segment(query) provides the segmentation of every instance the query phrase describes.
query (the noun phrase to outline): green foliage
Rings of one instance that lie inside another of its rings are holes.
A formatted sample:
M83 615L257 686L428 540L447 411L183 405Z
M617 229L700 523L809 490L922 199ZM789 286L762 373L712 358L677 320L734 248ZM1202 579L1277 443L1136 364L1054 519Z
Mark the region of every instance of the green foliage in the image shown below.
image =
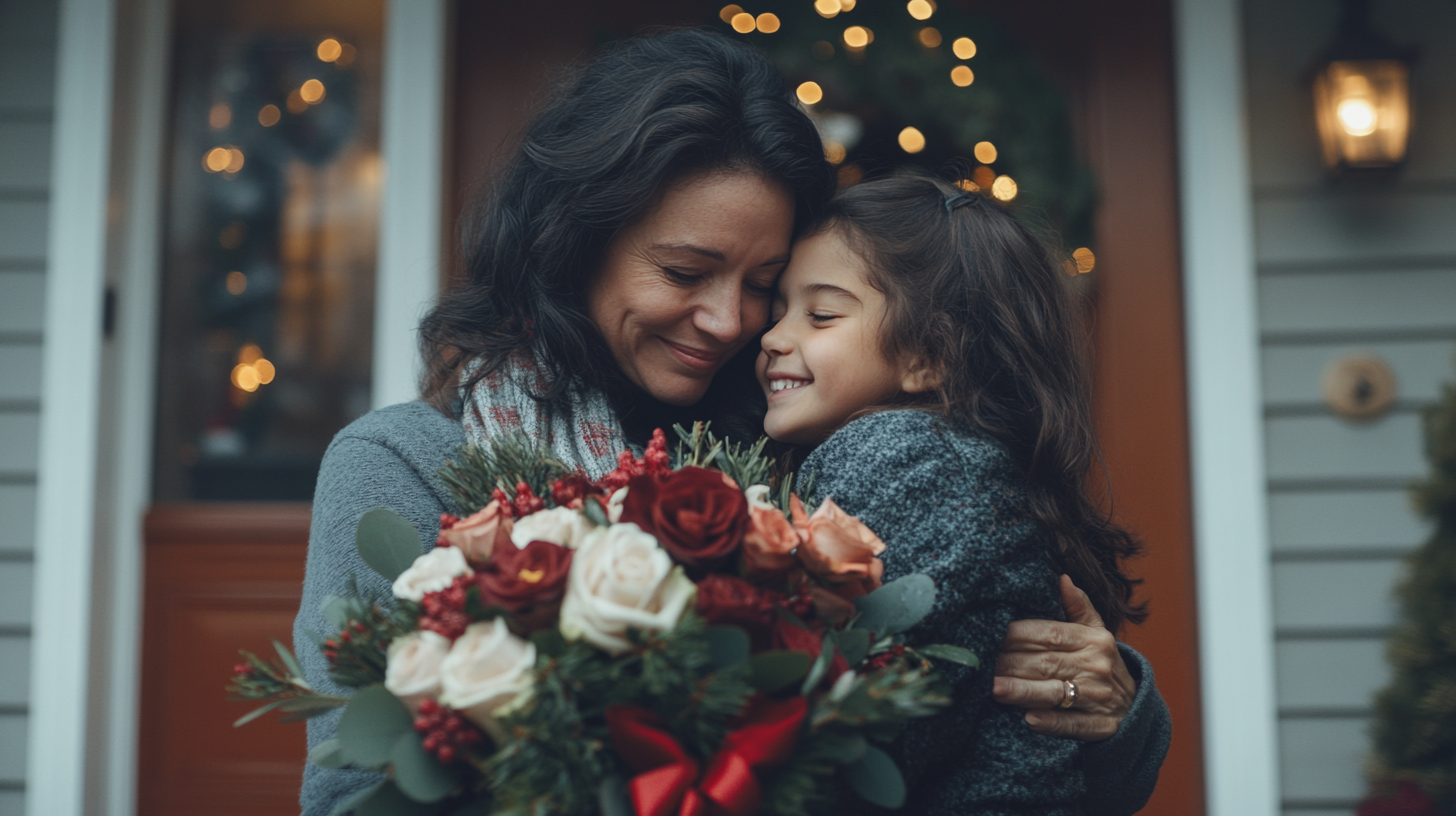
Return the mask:
M983 140L995 144L997 154L990 165L995 174L1013 176L1019 189L1013 208L1033 211L1059 229L1074 246L1092 245L1096 187L1092 172L1079 161L1066 97L1014 37L993 19L942 2L930 20L917 21L908 14L904 2L863 2L831 19L821 18L808 0L762 0L752 7L753 13L773 12L783 23L776 33L736 34L717 18L711 22L730 35L765 49L793 86L809 80L821 85L824 100L810 107L814 115L849 114L863 123L863 137L850 148L842 166L855 166L873 175L908 166L939 173L950 163L975 166L974 147ZM910 155L898 146L898 133L909 125L921 131L927 140L923 151ZM849 26L862 26L873 32L873 41L857 51L845 47L844 34ZM974 70L974 83L960 88L950 80L951 69L961 64ZM974 40L976 54L966 61L953 54L953 41L964 36ZM925 27L933 27L942 37L940 45L928 46L918 38Z
M356 535L356 548L363 560L373 569L391 582L412 565L422 552L419 534L408 521L396 513L384 508L377 508L364 514L358 525Z
M1432 469L1429 478L1414 489L1414 504L1437 524L1433 536L1406 560L1407 576L1396 592L1402 608L1401 620L1390 638L1387 655L1395 671L1391 684L1377 695L1374 731L1377 781L1400 779L1415 781L1449 813L1456 813L1456 386L1447 385L1440 403L1428 411L1425 419L1426 453Z
M905 803L906 787L902 775L893 760L883 751L873 746L867 746L861 758L845 767L843 777L854 791L873 804L887 808L899 808Z
M790 504L789 498L795 482L795 474L784 470L778 461L764 452L768 441L766 435L750 445L718 439L710 430L710 423L698 422L690 431L677 424L673 429L679 440L672 456L672 467L676 469L689 466L707 467L719 470L731 478L742 488L758 485L770 486L768 498L788 516ZM812 487L812 474L800 487L801 493L807 493Z
M881 636L898 634L909 630L931 611L936 597L936 588L933 580L923 574L910 574L884 585L872 593L855 599L854 603L858 613L851 623L851 627L873 632Z
M234 727L241 726L269 712L282 711L285 715L279 719L286 722L306 719L326 712L345 704L347 699L315 692L302 675L302 671L290 650L275 639L273 645L280 658L276 661L268 661L248 651L239 650L244 662L238 666L245 670L236 673L227 689L230 700L269 700L267 704L257 708L235 721Z
M551 484L569 473L571 468L552 455L544 442L537 443L524 432L490 440L486 447L464 445L452 460L438 473L463 514L468 515L478 511L490 503L494 490L500 489L514 499L517 483L525 482L534 494L550 503Z
M330 596L323 601L323 614L340 632L327 640L314 636L319 645L334 654L330 661L330 677L342 686L356 688L379 684L384 680L388 646L395 638L416 630L420 613L420 604L394 598L386 607L380 599L364 598L351 576L347 597Z

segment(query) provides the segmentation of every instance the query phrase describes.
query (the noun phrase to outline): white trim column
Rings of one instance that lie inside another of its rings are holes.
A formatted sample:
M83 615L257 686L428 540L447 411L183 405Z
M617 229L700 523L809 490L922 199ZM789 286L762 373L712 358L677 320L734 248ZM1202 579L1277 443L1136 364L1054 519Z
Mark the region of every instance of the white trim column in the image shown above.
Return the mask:
M95 527L97 433L111 121L114 0L61 0L47 264L33 600L30 711L28 734L26 812L32 816L82 816L85 768L91 564Z
M381 213L374 332L372 402L376 408L417 398L421 367L416 326L438 293L445 133L445 77L449 0L389 0L386 24L382 102L383 116L381 140L385 169Z
M1184 283L1188 361L1203 724L1208 816L1277 816L1280 810L1269 550L1259 372L1256 284L1244 98L1240 0L1174 0Z

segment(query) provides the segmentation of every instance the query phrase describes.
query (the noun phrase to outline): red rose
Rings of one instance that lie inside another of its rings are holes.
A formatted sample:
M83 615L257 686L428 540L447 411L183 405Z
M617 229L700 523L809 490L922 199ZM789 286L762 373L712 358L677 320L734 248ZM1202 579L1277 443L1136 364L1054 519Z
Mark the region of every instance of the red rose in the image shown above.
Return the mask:
M640 475L630 480L621 518L622 523L635 523L645 532L654 536L675 560L699 572L720 563L740 546L749 523L748 504L742 491L727 484L720 472L698 467L687 467L663 477Z
M775 608L786 600L783 593L759 587L743 579L723 574L711 574L697 584L696 612L710 624L738 626L747 631L751 637L754 653L770 648L771 632L779 616Z
M564 594L573 554L570 549L546 541L532 541L524 548L518 548L509 539L495 548L491 558L476 574L475 581L484 604L503 607L511 613L517 628L528 633L554 624L557 610Z
M812 660L817 660L823 648L824 633L825 629L822 625L813 625L814 632L786 619L780 619L776 623L772 633L773 648L806 652ZM836 650L823 680L831 684L842 674L850 668L843 654Z

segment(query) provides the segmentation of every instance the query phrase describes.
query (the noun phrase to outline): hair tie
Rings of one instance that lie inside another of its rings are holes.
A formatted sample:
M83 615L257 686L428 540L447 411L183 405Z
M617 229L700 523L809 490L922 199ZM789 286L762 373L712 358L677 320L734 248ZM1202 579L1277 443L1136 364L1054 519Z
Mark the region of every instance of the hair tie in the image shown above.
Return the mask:
M971 198L973 194L963 192L946 199L944 203L947 214L951 213L957 205L963 203Z

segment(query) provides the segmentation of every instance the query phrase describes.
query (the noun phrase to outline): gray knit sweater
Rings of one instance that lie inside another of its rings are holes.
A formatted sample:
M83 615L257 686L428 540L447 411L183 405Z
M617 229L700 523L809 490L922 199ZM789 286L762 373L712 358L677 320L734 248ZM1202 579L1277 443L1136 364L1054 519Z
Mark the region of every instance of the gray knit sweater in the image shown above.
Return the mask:
M438 531L438 514L455 510L437 472L465 441L461 426L422 403L407 403L375 411L342 430L327 450L316 488L303 600L294 628L295 649L309 682L317 689L336 694L349 693L329 680L326 663L307 632L329 632L320 607L326 596L344 594L351 576L365 592L389 593L389 584L360 560L354 548L355 529L364 512L382 506L402 514L421 532L421 551L430 549ZM1081 812L1101 816L1125 816L1139 810L1152 792L1171 732L1167 710L1154 686L1150 667L1137 653L1124 647L1123 656L1139 685L1138 695L1118 734L1106 741L1080 747L1080 773L1071 785L1087 787ZM340 801L378 777L369 772L322 769L310 764L305 768L300 800L303 816L327 816ZM1003 775L1015 786L1022 778L1002 757L970 755L962 765L986 764L978 775L990 779ZM910 571L929 571L947 594L951 583L922 563L907 567L894 552L897 537L885 536L892 548L886 555L887 574L898 575ZM333 714L308 721L309 748L332 735L339 715ZM911 779L936 778L947 770L938 763L903 763ZM976 711L995 705L983 702L989 690L989 672L980 672L967 681L979 698ZM814 454L826 483L834 481L830 463L838 444L827 444ZM1034 737L1056 755L1078 752L1078 743ZM1001 638L997 634L989 647L981 646L988 635L965 641L988 658ZM1029 606L1039 618L1061 616L1055 603ZM1004 716L1005 733L1026 728L1012 711ZM834 497L848 508L858 499L830 484ZM1018 806L1000 810L944 810L940 812L1043 812ZM940 734L908 734L908 738L939 744ZM968 527L957 540L974 540ZM1011 617L1033 616L1031 610ZM905 812L925 812L911 806Z

